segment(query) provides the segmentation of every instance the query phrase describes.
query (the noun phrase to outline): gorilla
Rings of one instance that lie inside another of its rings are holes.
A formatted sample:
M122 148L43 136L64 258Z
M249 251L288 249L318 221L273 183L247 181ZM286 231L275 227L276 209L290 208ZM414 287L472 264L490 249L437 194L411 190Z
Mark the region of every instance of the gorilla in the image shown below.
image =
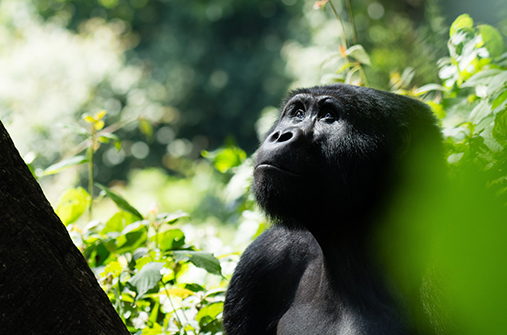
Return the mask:
M418 334L418 329L406 300L386 273L373 248L373 232L381 219L383 210L389 206L389 199L399 184L406 180L403 171L418 148L431 148L439 151L442 145L441 134L433 114L425 104L410 98L368 88L337 84L294 90L285 98L278 120L266 136L257 153L254 170L252 188L257 202L273 223L273 227L262 234L245 250L230 282L224 305L224 330L227 335L311 334Z

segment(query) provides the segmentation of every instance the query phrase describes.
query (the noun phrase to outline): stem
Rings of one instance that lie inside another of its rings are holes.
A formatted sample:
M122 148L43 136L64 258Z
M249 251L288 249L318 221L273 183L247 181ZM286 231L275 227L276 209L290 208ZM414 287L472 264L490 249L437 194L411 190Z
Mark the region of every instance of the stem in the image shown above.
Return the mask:
M355 27L351 4L350 0L346 0L348 11L349 19L352 29L352 35L354 44L358 44L357 36Z
M345 49L347 49L347 45L345 33L344 27L342 22L332 2L332 1L327 2L329 3L334 14L336 18L340 25L341 29L341 34L342 44Z
M88 170L88 191L90 195L91 198L89 208L89 219L91 222L92 218L93 196L94 178L94 175L93 158L96 133L95 129L92 124L91 131L91 141L92 141L91 145L87 148Z

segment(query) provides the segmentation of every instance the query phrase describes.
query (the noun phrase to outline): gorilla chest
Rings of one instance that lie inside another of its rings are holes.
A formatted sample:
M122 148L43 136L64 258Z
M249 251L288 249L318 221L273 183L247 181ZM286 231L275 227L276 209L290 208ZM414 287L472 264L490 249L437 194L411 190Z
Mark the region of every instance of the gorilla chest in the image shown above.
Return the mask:
M374 288L366 289L366 292L348 287L347 283L337 283L338 280L332 278L324 269L322 257L311 262L301 278L292 303L288 309L281 317L278 322L277 335L320 335L324 334L335 335L363 335L372 334L376 335L385 334L393 335L409 333L397 309L389 302L382 299L383 294L377 295Z

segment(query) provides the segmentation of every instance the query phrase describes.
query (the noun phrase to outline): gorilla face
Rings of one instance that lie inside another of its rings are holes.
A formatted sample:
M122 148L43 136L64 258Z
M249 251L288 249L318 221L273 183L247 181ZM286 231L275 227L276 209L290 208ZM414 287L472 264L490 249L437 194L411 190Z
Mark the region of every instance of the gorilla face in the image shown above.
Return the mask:
M413 100L398 96L391 102L392 94L364 88L341 85L333 85L295 91L286 99L279 118L258 150L254 172L253 190L259 204L274 221L290 226L302 224L312 232L311 224L318 219L339 218L341 222L350 219L360 223L386 193L386 184L396 169L394 165L401 150L406 145L402 144L409 120L403 116L403 101L407 99L407 105L420 104Z

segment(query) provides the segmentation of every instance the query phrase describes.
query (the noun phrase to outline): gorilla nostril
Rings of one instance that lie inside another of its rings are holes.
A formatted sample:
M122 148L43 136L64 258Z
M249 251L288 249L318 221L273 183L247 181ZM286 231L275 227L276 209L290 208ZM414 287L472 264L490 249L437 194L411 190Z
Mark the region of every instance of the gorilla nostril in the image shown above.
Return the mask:
M271 134L269 140L272 142L274 142L278 140L280 133L279 131L276 132Z
M284 133L278 138L278 142L284 142L290 140L293 136L292 132L286 132Z

